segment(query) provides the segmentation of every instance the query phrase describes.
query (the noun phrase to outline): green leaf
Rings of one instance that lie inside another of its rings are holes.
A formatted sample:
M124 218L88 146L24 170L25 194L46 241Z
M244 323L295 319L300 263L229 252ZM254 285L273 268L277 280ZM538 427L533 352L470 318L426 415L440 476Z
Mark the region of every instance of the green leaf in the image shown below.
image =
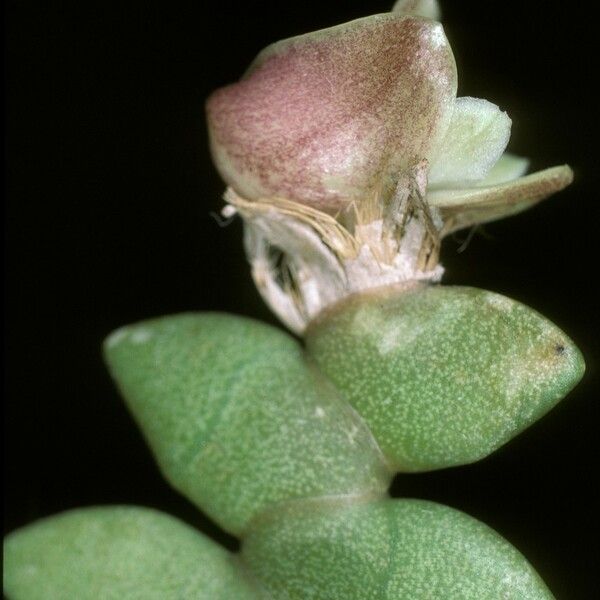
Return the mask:
M377 502L344 506L323 502L308 506L289 507L287 511L264 523L249 535L243 550L243 557L274 600L337 600L360 599L381 600L499 600L547 600L553 597L537 574L521 554L490 528L460 512L434 503L416 500L386 500Z
M255 516L279 503L322 495L384 493L391 475L383 466L383 458L367 427L346 402L307 364L301 347L292 337L276 329L248 319L218 314L185 314L145 322L118 330L108 338L105 348L110 369L143 431L167 479L227 530L241 534Z
M516 435L554 406L581 379L584 369L583 357L565 334L539 314L523 305L497 294L471 288L427 286L421 285L405 291L391 290L352 298L335 306L312 324L307 332L307 344L310 355L367 422L388 459L400 471L427 470L472 462L484 457Z
M198 600L259 600L259 596L245 580L235 558L223 548L190 527L169 516L153 510L135 507L96 507L76 510L42 520L15 532L6 538L4 552L4 589L10 600L180 600L191 598Z

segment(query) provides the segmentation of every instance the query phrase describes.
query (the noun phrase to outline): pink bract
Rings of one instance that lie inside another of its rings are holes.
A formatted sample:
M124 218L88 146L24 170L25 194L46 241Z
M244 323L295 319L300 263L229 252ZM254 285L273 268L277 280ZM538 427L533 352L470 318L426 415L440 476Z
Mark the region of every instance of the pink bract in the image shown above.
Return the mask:
M226 182L239 194L250 200L279 197L297 201L331 213L374 193L393 189L396 176L429 155L448 128L456 96L456 68L451 49L440 24L430 20L390 13L376 15L276 43L261 52L240 82L217 90L208 100L207 107L212 152L216 165Z

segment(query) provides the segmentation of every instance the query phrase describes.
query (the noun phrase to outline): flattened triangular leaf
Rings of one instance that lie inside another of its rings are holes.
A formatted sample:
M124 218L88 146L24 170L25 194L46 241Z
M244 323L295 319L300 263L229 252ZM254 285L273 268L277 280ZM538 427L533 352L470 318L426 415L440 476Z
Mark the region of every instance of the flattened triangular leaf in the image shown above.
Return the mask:
M419 285L403 291L392 288L342 301L324 313L307 330L308 350L319 366L368 423L388 460L400 471L428 470L472 462L489 454L543 415L577 383L583 374L584 364L580 353L562 331L532 309L498 294L470 288Z
M302 348L291 336L265 324L235 316L209 313L170 316L126 327L112 334L105 345L108 364L130 408L141 427L167 479L226 529L237 534L242 533L252 519L272 505L308 497L335 494L354 494L386 489L390 475L384 468L380 452L365 424L329 384L307 365Z

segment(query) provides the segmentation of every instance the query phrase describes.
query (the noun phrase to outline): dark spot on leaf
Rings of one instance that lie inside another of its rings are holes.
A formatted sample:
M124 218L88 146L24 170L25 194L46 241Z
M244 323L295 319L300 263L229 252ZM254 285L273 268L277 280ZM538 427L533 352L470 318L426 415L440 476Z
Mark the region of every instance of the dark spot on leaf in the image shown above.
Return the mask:
M555 352L558 355L563 355L566 349L564 345L560 344L556 344L554 348Z

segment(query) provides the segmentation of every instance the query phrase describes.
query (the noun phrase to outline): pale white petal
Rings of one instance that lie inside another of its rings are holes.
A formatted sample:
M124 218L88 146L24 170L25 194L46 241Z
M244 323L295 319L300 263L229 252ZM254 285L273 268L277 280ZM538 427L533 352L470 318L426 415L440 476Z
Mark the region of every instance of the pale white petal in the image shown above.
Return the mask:
M441 20L441 12L437 0L397 0L393 7L391 12L416 16L420 16L434 20L439 21Z
M443 140L429 157L431 167L429 175L429 184L432 189L441 189L445 187L467 187L485 178L504 152L510 136L511 121L506 113L501 111L497 106L485 100L467 97L457 98L450 125Z
M537 172L510 182L488 187L476 187L467 189L435 191L429 192L427 196L428 203L439 210L445 223L443 231L444 235L466 227L499 219L522 211L566 187L572 182L573 172L567 164Z
M529 166L529 159L517 156L509 153L504 153L488 174L482 181L477 183L477 186L487 187L504 183L517 179L525 174Z

